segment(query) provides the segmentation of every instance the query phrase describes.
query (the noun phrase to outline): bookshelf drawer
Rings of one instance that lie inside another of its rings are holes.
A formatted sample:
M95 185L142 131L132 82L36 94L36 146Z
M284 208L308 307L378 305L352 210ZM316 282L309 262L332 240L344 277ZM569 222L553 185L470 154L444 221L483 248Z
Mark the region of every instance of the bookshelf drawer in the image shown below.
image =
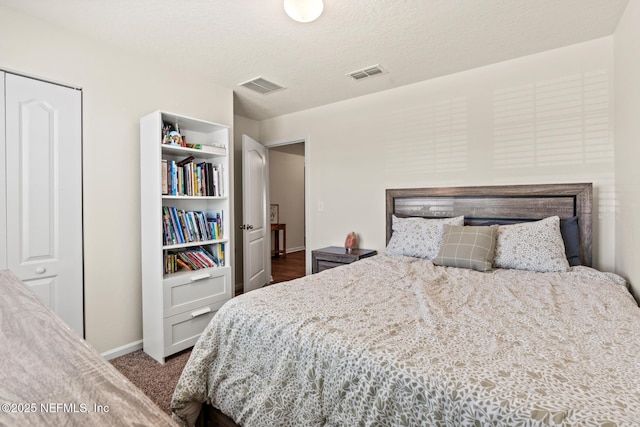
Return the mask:
M207 304L211 304L221 301L226 301L231 297L230 278L230 269L227 267L219 268L205 269L180 273L174 277L164 280L164 318L192 310Z
M193 346L212 318L217 310L223 305L225 301L221 301L216 303L202 306L174 316L168 317L164 319L164 341L165 347L164 352L165 356L172 354L187 348Z

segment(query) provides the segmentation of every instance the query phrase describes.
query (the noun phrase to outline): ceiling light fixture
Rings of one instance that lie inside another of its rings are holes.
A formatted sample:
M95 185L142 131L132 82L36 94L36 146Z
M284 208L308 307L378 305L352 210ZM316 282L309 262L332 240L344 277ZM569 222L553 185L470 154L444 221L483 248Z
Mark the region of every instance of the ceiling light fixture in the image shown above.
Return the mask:
M322 14L324 5L323 4L323 0L284 0L284 10L290 18L298 22L305 23L311 22L317 19Z

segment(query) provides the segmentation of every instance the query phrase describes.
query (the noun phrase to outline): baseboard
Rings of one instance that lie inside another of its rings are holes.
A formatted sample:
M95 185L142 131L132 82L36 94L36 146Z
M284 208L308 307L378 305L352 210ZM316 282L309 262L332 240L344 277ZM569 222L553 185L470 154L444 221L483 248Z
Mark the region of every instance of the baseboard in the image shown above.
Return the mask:
M287 247L286 254L300 251L304 251L306 247L304 246L300 246L302 247L288 248Z
M107 360L110 360L127 354L141 349L143 348L143 340L139 340L107 351L100 354Z

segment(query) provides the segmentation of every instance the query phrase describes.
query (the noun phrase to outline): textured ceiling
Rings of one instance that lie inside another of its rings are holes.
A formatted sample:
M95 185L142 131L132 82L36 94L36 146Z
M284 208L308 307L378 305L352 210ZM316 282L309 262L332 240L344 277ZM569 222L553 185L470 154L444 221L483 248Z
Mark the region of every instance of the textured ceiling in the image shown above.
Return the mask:
M82 34L159 60L168 56L179 59L180 64L235 92L235 114L260 120L448 74L613 34L628 0L324 0L325 10L316 22L305 24L293 22L285 14L280 0L1 0L1 4L54 23ZM236 85L259 76L288 88L268 95L257 94ZM356 82L344 74L379 63L388 73Z

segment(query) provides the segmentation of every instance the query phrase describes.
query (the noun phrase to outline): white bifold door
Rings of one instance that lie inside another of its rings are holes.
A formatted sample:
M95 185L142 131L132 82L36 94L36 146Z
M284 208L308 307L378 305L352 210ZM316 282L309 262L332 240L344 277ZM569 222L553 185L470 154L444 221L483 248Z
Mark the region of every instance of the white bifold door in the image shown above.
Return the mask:
M80 334L84 335L83 294L82 186L82 131L81 92L75 89L0 71L2 108L0 108L0 163L4 170L0 182L0 235L3 241L0 250L0 267L11 270L72 328Z

